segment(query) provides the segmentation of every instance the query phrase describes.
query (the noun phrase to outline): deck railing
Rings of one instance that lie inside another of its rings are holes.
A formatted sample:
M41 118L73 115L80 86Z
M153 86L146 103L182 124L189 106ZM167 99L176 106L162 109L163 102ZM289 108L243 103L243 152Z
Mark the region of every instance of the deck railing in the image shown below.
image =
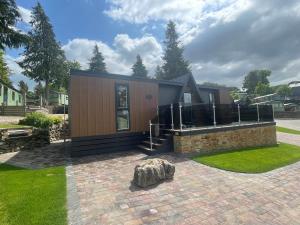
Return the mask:
M159 106L158 113L158 120L160 124L164 124L164 128L169 129L181 129L192 127L215 126L236 123L240 124L243 122L263 122L274 121L274 116L273 109L272 105L262 105L258 104L254 105L223 104L189 104L177 103L175 104Z

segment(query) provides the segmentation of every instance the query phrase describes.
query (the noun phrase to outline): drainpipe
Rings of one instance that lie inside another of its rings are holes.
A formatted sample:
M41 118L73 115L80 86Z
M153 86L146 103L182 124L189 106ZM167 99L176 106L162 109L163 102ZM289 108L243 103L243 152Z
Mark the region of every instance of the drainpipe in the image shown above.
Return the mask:
M151 129L152 123L151 125L151 120L149 120L149 126L150 130L149 128L150 140L150 148L152 152L152 133Z

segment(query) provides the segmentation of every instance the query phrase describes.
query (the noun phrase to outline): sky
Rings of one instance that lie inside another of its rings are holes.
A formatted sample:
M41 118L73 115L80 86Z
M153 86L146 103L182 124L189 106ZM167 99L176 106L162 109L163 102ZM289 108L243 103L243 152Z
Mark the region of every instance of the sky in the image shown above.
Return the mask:
M151 76L153 76L157 65L161 65L164 47L164 34L167 22L172 19L176 24L177 30L181 44L184 48L184 56L190 63L194 77L198 83L209 82L214 82L225 85L241 87L245 74L254 69L270 69L272 73L270 80L273 85L285 83L295 80L300 80L300 2L295 0L190 0L52 0L41 0L40 2L49 18L57 38L60 43L68 60L74 60L79 61L83 69L87 69L89 60L92 56L93 47L97 44L104 57L108 72L127 75L131 75L131 68L136 59L136 55L140 54ZM22 75L22 69L15 63L21 60L23 49L6 49L5 59L11 71L11 79L15 85L21 80L26 81L32 90L35 83ZM26 32L31 29L29 21L32 8L38 1L26 0L16 0L22 19L16 27Z

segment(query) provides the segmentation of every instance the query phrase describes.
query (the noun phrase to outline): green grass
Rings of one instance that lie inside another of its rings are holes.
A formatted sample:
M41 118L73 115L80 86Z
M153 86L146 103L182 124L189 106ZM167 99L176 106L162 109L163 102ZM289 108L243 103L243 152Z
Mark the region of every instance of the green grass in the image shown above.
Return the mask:
M0 164L0 225L48 225L53 224L58 225L67 224L66 199L66 188L65 167L53 167L45 169L34 170L24 169L3 164Z
M225 170L237 172L248 173L260 173L269 171L286 165L294 163L300 160L300 147L284 143L280 143L279 145L272 147L268 147L250 148L222 153L218 153L210 155L199 156L192 158L197 162L213 167Z
M30 126L26 126L17 124L4 123L0 123L0 129L3 128L7 129L10 128L21 128L28 127Z
M295 134L300 135L300 131L298 130L291 129L282 127L276 126L276 130L279 132L282 132L291 134Z

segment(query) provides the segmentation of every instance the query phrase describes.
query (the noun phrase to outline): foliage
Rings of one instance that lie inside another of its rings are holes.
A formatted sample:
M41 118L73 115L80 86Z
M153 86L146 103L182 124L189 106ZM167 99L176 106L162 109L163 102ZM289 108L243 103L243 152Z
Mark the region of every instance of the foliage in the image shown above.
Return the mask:
M19 64L24 70L24 74L38 82L43 81L45 84L45 95L46 105L48 105L49 89L49 85L54 82L66 73L66 70L64 64L65 60L65 56L58 42L56 42L55 37L52 26L40 3L37 3L32 12L32 22L31 20L32 29L29 33L30 40L26 46L23 54L24 58L23 62L19 62Z
M10 72L8 67L4 59L4 53L1 49L0 52L0 79L6 83L9 84L11 84L11 82L9 78L9 74Z
M163 79L164 79L168 80L173 79L186 74L191 73L191 70L188 61L185 60L183 56L183 47L180 47L180 43L178 40L178 35L176 31L176 27L174 22L170 21L167 26L166 35L165 46L166 44L165 51L163 58L164 62L163 63L162 70L163 72L161 77L158 78Z
M19 121L20 126L21 125L24 125L36 127L41 128L47 128L51 126L56 124L60 124L62 122L62 118L57 116L48 116L45 114L37 112L33 112L28 114L27 114L25 118Z
M93 56L90 60L89 66L89 70L93 71L94 72L100 72L107 73L106 69L106 65L105 64L104 59L101 52L100 52L98 47L96 44L93 51Z
M0 164L0 179L1 183L0 188L0 224L13 225L50 225L54 224L57 225L63 225L67 224L66 195L66 184L65 167L52 167L44 169L37 169L33 170L21 168L3 164Z
M260 173L269 171L289 164L294 163L300 160L300 147L284 143L280 143L279 145L271 147L262 147L248 148L240 150L236 150L228 152L212 154L213 155L199 156L194 158L194 160L200 163L221 169L237 172L250 173Z
M19 47L27 41L27 36L20 31L16 30L15 26L18 20L20 20L20 14L16 5L15 0L1 0L0 3L0 49L4 50L6 46L7 47L11 48L13 47L17 48Z
M287 97L291 95L292 93L292 89L287 85L281 85L276 89L276 93L281 96L283 97Z
M43 96L44 95L44 91L45 91L44 87L40 81L34 88L34 95L40 97L38 96Z
M287 133L292 134L300 135L300 130L296 130L283 127L276 126L276 130L279 132Z
M269 84L269 82L268 78L271 74L271 71L269 70L255 70L251 71L245 76L243 84L243 88L247 89L247 93L250 94L254 94L256 86L260 83L265 84Z
M240 100L241 98L241 97L238 91L232 90L234 91L230 91L230 96L235 100Z
M272 92L272 90L269 84L267 84L259 82L256 86L255 89L254 93L258 96L262 96L264 95L271 94Z
M137 55L136 59L136 63L132 66L132 70L133 72L132 76L139 77L145 77L143 78L147 77L148 72L147 71L145 65L144 65L141 57L139 56L141 55Z
M19 81L18 85L20 90L23 95L27 93L28 91L28 85L22 80L20 81Z
M159 66L157 66L155 71L155 75L154 75L156 79L163 79L164 75L163 74L162 68Z

